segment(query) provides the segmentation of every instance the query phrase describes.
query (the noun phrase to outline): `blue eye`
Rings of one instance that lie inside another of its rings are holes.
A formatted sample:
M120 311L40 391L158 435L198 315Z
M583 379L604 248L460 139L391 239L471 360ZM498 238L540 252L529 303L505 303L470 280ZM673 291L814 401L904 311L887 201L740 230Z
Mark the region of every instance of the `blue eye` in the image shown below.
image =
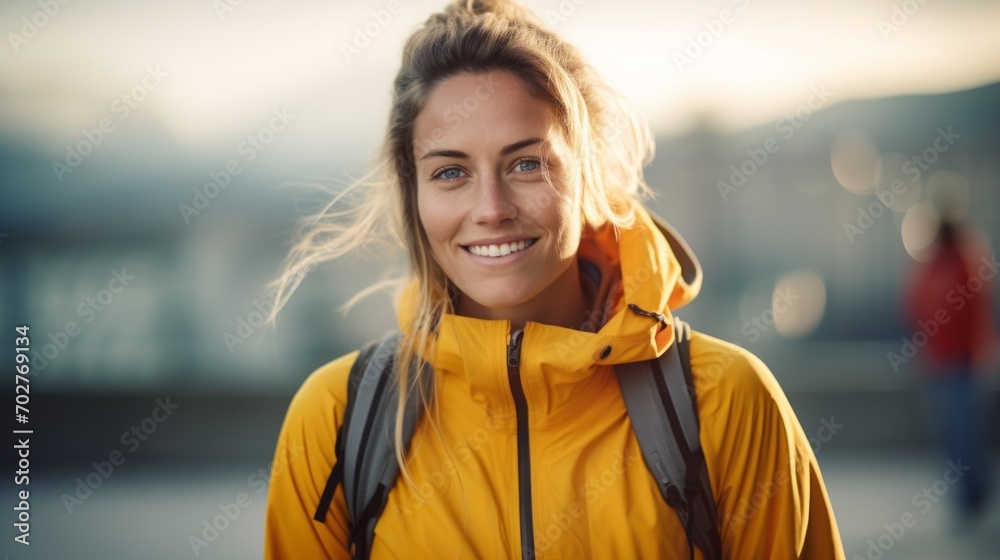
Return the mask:
M453 167L441 170L432 177L436 179L441 178L448 180L453 180L459 178L461 173L462 173L460 169ZM451 173L454 172L454 174Z
M518 167L519 171L526 172L530 172L538 169L540 162L536 160L529 159L519 161ZM525 165L534 166L527 169L525 169Z

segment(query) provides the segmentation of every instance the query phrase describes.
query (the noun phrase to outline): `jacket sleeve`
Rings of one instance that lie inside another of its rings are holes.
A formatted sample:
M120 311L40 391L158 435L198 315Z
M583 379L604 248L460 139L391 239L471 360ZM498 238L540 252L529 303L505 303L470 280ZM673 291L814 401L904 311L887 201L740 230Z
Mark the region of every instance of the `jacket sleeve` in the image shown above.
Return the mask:
M353 352L321 367L309 376L292 399L281 428L272 465L266 512L264 547L264 560L286 560L306 558L350 559L347 547L347 517L342 485L338 486L325 523L316 522L313 517L335 461L336 436L344 414L350 368L358 353Z
M704 451L718 506L719 528L725 559L761 558L782 559L841 560L845 558L839 530L814 452L786 397L770 371L757 357L740 347L702 335L701 341L692 340L692 369L708 372L695 378ZM831 418L824 421L831 426L827 431L835 431L838 424Z

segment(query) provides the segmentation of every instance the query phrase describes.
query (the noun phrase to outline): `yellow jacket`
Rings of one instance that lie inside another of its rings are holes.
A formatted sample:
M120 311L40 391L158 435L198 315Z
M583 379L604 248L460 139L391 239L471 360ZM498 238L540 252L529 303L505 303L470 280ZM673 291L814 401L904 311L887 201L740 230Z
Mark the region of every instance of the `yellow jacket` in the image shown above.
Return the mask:
M628 309L627 304L666 314L694 299L700 287L700 275L684 268L698 265L678 247L677 255L648 213L639 207L635 227L619 230L618 240L609 226L587 235L581 240L580 257L598 271L599 294L607 294L608 319L590 332L528 322L521 341L520 377L526 404L529 432L531 518L537 559L689 559L686 535L676 513L666 504L642 459L612 365L658 357L674 339L673 327ZM440 407L440 435L425 415L417 426L407 459L417 490L400 476L376 525L371 559L500 559L520 557L521 546L517 422L506 358L510 322L444 315L433 363ZM754 355L737 346L694 331L689 349L701 428L700 436L716 503L725 559L844 559L839 532L814 453L787 400L768 368ZM266 514L265 559L347 558L347 519L342 484L337 490L325 524L312 519L335 459L334 443L345 410L349 370L358 353L352 351L311 373L291 402L276 446ZM398 315L403 329L409 325L413 312L404 294Z

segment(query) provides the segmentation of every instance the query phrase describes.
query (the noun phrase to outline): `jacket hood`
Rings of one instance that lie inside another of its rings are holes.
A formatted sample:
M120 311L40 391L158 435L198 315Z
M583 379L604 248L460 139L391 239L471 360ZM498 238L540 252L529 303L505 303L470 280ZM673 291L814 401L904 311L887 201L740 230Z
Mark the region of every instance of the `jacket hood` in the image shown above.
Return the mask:
M686 242L670 225L641 205L635 204L635 223L630 227L616 229L609 223L596 230L586 230L582 236L578 254L581 277L588 295L597 296L587 322L579 330L530 322L525 327L525 336L532 335L552 344L554 360L562 363L562 368L579 369L595 363L612 364L645 360L659 356L673 340L672 311L680 308L696 298L701 286L702 274L700 263ZM504 320L484 320L446 313L442 318L438 339L437 355L424 357L439 367L450 361L462 362L461 356L450 360L447 353L459 351L463 341L482 340L490 333L510 333L510 323ZM398 305L398 321L403 332L411 325L419 286L413 278L403 289Z

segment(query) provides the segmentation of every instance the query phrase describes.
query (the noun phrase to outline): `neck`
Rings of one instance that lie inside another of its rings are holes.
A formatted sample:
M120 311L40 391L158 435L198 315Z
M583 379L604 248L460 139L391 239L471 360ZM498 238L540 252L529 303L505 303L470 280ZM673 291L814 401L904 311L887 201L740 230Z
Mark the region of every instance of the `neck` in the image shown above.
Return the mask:
M510 320L512 330L523 329L528 321L575 329L580 329L586 319L586 312L589 308L586 296L580 281L578 262L575 258L565 272L535 297L519 305L505 308L489 308L481 305L462 294L459 295L458 310L460 315L489 320Z

